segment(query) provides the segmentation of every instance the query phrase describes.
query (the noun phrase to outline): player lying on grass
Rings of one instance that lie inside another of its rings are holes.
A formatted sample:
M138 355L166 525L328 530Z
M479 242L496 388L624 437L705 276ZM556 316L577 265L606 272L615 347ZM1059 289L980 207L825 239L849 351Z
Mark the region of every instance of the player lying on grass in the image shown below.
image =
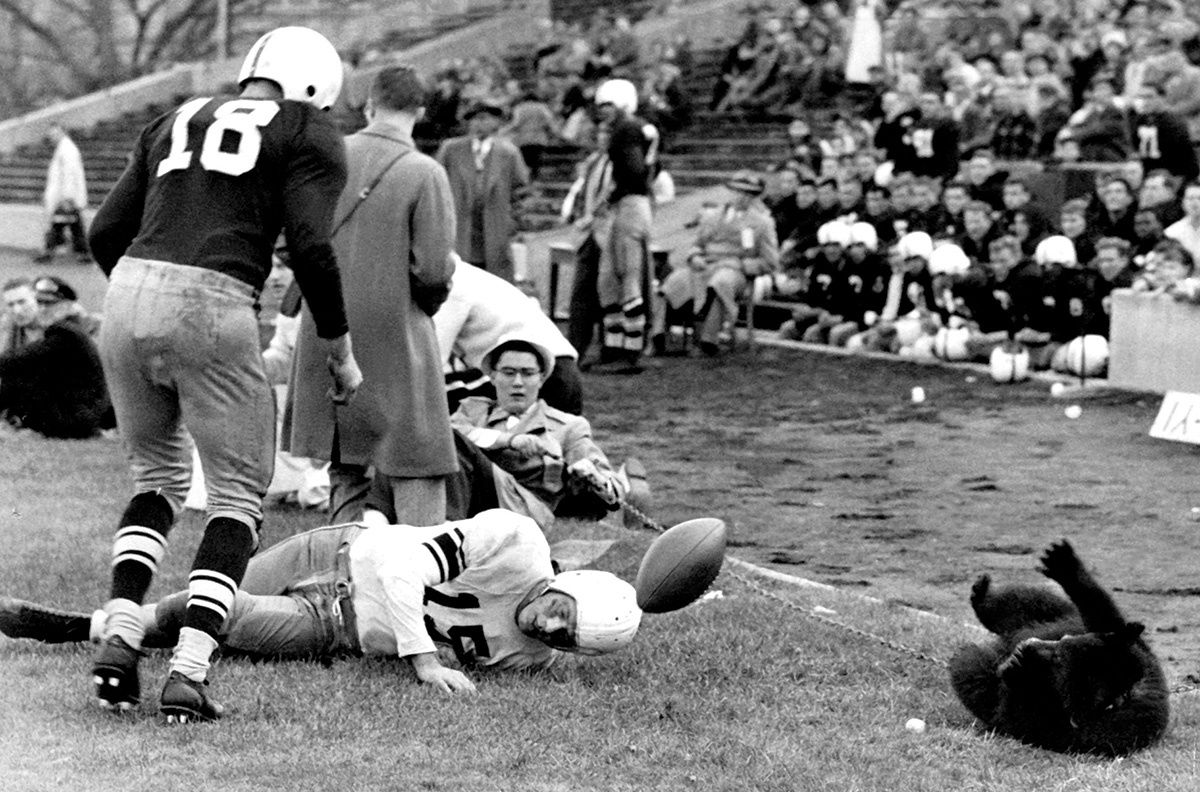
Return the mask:
M223 647L256 656L303 658L351 655L396 655L409 659L419 680L447 692L473 691L475 684L462 672L439 663L435 643L449 645L463 666L519 669L548 667L563 651L593 655L619 650L632 642L642 618L633 586L609 573L590 569L555 574L544 533L527 517L496 508L469 519L423 528L396 526L366 528L355 523L318 528L287 538L252 559L220 633ZM29 638L49 643L98 640L103 614L69 613L18 600L0 598L0 631L12 638ZM140 609L148 647L171 647L184 620L188 594L184 590ZM207 697L202 720L220 718L223 709Z

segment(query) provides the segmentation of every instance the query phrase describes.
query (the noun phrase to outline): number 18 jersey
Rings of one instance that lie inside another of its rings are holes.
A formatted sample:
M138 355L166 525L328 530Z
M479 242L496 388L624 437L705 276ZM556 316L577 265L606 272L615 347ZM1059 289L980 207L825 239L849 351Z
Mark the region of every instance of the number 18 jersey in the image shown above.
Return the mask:
M97 214L91 234L95 258L108 274L122 255L218 270L260 290L271 270L272 252L280 232L284 231L293 268L319 325L337 322L340 306L326 308L325 286L337 272L330 239L333 212L347 177L343 138L325 112L303 102L227 97L197 97L150 123L141 133L127 169ZM340 301L340 280L334 292Z

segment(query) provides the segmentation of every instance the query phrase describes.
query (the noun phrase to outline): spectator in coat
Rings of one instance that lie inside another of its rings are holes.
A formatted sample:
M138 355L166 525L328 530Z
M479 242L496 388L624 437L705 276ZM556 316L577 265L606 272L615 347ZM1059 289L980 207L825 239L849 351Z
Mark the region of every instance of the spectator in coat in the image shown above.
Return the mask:
M753 172L740 170L726 185L732 199L698 230L696 240L687 252L686 266L675 269L661 284L662 299L675 310L684 310L690 302L700 326L699 341L701 351L708 356L717 355L720 333L730 332L730 326L737 316L737 298L755 277L773 272L779 264L778 245L773 218L759 198L765 188L764 178ZM665 309L655 311L655 330L652 338L657 352L665 346Z
M513 107L511 119L498 134L507 136L518 148L529 173L530 181L537 181L540 171L544 150L558 138L561 125L558 118L550 107L543 92L529 91L523 95Z
M90 255L82 215L88 204L87 184L82 156L78 147L59 123L49 125L46 135L48 141L54 146L43 194L43 207L47 215L49 228L46 233L44 250L35 259L36 263L44 264L53 261L57 248L65 242L66 234L69 230L73 250L81 263L90 262Z
M21 348L40 337L41 331L38 321L40 311L33 281L25 276L11 279L4 283L2 290L4 305L3 322L0 326L0 354Z
M365 379L354 403L337 407L326 396L325 356L318 345L314 323L305 304L288 395L284 450L298 456L330 461L332 523L359 520L372 478L385 483L399 520L408 525L434 525L446 520L445 477L458 469L433 316L445 298L453 271L454 204L446 173L434 160L415 149L411 130L422 111L427 87L412 68L401 66L382 69L374 78L368 100L368 127L346 139L349 176L334 216L343 227L333 240L343 278L347 321L359 331L355 352Z
M520 151L513 143L497 135L504 115L504 108L493 102L481 100L470 106L464 115L469 134L443 141L435 157L449 177L457 223L454 249L464 261L475 264L509 281L515 280L511 245L518 230L520 202L530 182L530 175Z
M43 331L39 339L0 355L0 412L9 423L55 438L88 438L116 425L97 348L82 323L74 289L59 277L47 276L36 279L34 289L40 309L38 319Z
M1116 96L1112 75L1102 73L1093 80L1083 107L1072 116L1060 134L1065 133L1079 148L1078 159L1088 162L1122 162L1133 149L1126 113L1115 103Z

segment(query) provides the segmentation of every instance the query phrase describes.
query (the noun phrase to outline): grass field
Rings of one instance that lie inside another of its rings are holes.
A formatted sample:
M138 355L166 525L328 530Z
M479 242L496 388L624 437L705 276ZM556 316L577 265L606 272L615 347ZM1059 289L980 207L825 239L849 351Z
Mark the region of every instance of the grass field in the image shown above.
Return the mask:
M666 523L703 515L722 516L731 526L730 556L822 585L794 585L730 562L712 588L722 594L673 614L646 617L636 645L621 655L570 662L538 675L476 675L477 695L451 699L421 688L401 661L257 662L227 657L214 666L214 695L235 711L222 723L167 729L153 715L167 657L156 653L143 665L144 706L130 718L114 718L91 702L88 647L49 647L0 637L0 790L177 790L1111 790L1183 792L1200 788L1200 711L1196 692L1174 695L1172 726L1162 745L1120 762L1070 758L980 733L954 698L941 665L958 643L979 637L966 602L971 580L982 571L1004 580L1035 580L1036 555L1053 539L1068 536L1133 618L1144 619L1174 686L1200 681L1200 622L1195 448L1146 438L1158 400L1134 393L1082 399L1083 418L1069 421L1041 383L1002 388L969 371L769 349L714 362L668 358L638 378L587 378L587 410L601 442L616 460L635 453L647 463L656 495L652 513ZM130 491L118 441L52 442L24 433L0 433L0 593L88 611L105 598L112 529ZM610 539L616 542L595 564L630 577L652 534L603 525L565 524L552 530L550 539ZM188 513L179 524L153 596L181 587L201 530L198 516ZM272 506L263 537L267 544L322 522L320 513ZM924 734L904 730L914 716L929 724ZM930 395L921 405L908 399L917 384Z
M945 620L901 606L882 578L869 585L793 586L730 565L713 586L723 594L674 614L647 617L636 647L622 655L571 662L544 674L482 676L477 696L451 699L420 688L399 661L257 663L228 657L217 664L213 691L236 711L220 724L168 729L157 723L152 707L167 659L155 654L144 666L145 705L132 717L118 719L93 707L87 676L91 651L0 639L0 789L429 790L737 789L748 790L1190 790L1198 785L1196 695L1175 696L1173 727L1163 745L1118 763L1063 757L980 734L950 693L940 661L956 643L979 636L958 611ZM127 495L127 475L117 441L54 442L23 433L0 436L0 531L6 552L0 555L0 592L88 610L104 598L111 527ZM589 380L591 402L601 436L608 433L618 454L637 444L656 464L660 454L627 411L614 408L618 388L635 388L645 406L659 378L702 376L711 389L749 363L735 359L705 373L692 361L669 361L642 383ZM737 451L730 445L711 451L711 459L675 440L681 467L709 481L707 503L692 493L686 475L654 476L660 512L672 518L722 512L737 483L723 476L717 463ZM598 565L629 575L652 535L605 526L564 525L551 536L617 539ZM198 518L189 514L177 529L156 594L181 586L200 531ZM267 543L321 522L320 514L275 506L268 521ZM755 537L746 522L759 519L759 507L748 504L735 525L735 556L754 556L770 535ZM814 606L847 624L912 649L901 651L809 617ZM859 368L863 404L870 404L873 367ZM903 729L912 716L928 722L925 734ZM941 564L948 569L964 561L946 546ZM989 398L983 411L1004 414L1003 404ZM712 420L722 418L722 405L712 404ZM846 543L859 541L843 526ZM861 599L863 588L880 600Z

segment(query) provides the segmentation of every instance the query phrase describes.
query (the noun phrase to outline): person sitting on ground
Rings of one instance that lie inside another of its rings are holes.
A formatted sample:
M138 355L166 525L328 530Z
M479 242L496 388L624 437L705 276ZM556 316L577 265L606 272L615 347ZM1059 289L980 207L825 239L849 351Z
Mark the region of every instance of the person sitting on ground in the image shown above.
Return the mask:
M688 304L701 307L693 315L699 326L699 348L706 356L718 355L718 342L723 334L731 332L738 313L737 299L755 277L773 272L779 265L779 251L774 223L769 211L759 198L765 187L763 177L751 171L740 171L725 185L732 197L720 211L701 225L694 243L686 254L686 266L677 268L669 274L659 289L665 305L654 311L655 325L651 340L658 354L665 350L666 311L668 306L677 313L689 314Z
M989 260L984 270L971 270L974 276L963 280L956 291L963 299L968 311L983 332L1006 331L1009 338L1030 347L1031 367L1044 370L1049 364L1051 349L1046 348L1051 336L1046 331L1046 279L1044 271L1034 260L1023 255L1019 240L1012 236L1002 236L990 243Z
M285 539L251 559L218 638L227 650L264 658L332 659L346 654L407 658L419 681L447 694L474 691L475 683L460 670L442 665L436 647L448 646L464 668L511 670L547 668L567 653L592 656L617 651L633 643L642 617L632 585L605 571L578 570L555 573L548 543L538 526L526 517L496 509L465 520L426 527L396 526L368 527L355 523L317 528ZM71 613L20 600L0 597L0 631L10 637L53 643L98 641L104 614ZM145 631L144 648L170 648L183 624L188 592L183 590L138 610Z
M536 302L514 285L494 274L458 259L447 298L433 318L445 368L449 409L453 413L462 399L470 396L495 397L495 388L483 371L483 359L500 339L515 334L530 338L551 351L554 357L554 367L540 389L540 397L550 406L577 415L583 413L583 388L578 366L578 352Z
M78 439L91 437L116 426L98 350L84 326L74 289L59 277L43 276L35 281L34 288L39 306L39 324L42 329L41 338L0 356L0 411L12 425L31 429L48 437Z
M779 337L790 340L801 340L811 343L822 343L827 336L829 329L844 322L846 318L837 312L849 265L846 255L846 250L851 240L851 226L841 221L828 221L818 231L818 247L810 251L806 257L803 291L794 295L800 302L792 311L792 317L779 328Z
M826 339L829 345L841 347L846 345L849 339L872 323L884 306L884 300L891 273L888 263L878 252L879 242L875 227L865 221L851 224L845 254L847 262L845 279L839 297L837 310L843 321L830 327Z
M912 349L921 337L933 335L940 323L936 312L937 305L928 264L933 252L932 238L924 232L911 232L903 236L888 252L889 271L885 286L882 308L872 322L865 316L866 329L848 339L845 346L852 350L884 351L899 354Z
M599 519L609 512L618 510L627 499L640 509L648 496L644 466L632 457L616 472L594 439L588 419L553 408L538 396L541 386L554 369L555 359L548 349L529 338L516 334L501 339L483 358L483 368L495 385L497 398L465 397L451 418L452 426L492 463L477 464L459 454L467 477L479 474L480 468L489 469L501 498L513 493L515 483L518 497L528 505L526 511L544 528L557 516ZM530 492L543 506L539 509L525 494Z
M3 324L0 328L0 354L19 349L41 337L41 329L37 321L40 313L32 278L18 277L11 279L4 283L2 290L4 305Z

